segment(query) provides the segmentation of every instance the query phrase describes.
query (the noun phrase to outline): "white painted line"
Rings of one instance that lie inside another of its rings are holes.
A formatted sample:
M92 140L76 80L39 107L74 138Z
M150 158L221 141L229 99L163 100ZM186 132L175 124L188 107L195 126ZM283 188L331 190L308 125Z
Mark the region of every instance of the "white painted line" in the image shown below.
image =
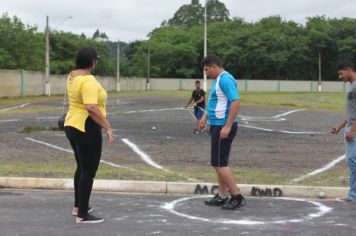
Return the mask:
M40 144L53 148L59 150L70 153L75 153L71 150L67 149L48 143L38 140L30 138L24 138L27 140ZM125 168L128 169L128 168L108 161L102 160L99 161L110 166L121 168Z
M8 108L0 109L0 112L11 110L19 108L21 108L30 104L31 103L26 103L19 106L13 107Z
M49 143L34 139L30 138L24 138L27 140L40 144L53 148L59 150L70 153L74 153L72 150L66 149ZM148 174L152 174L152 173L144 171L133 169L135 168L132 168L120 165L108 161L102 160L100 160L100 162L108 165L114 167L127 169L134 172L140 172ZM155 163L151 160L157 167L155 166L156 168L160 167L162 168L158 168L166 172L171 172L172 174L172 171L165 169L161 166ZM178 175L187 179L190 181L197 181L196 179L181 175L182 174L177 173ZM159 175L160 177L164 177L165 176ZM143 154L147 156L146 154L145 154L141 151ZM116 137L117 137L117 135L113 135ZM129 143L128 145L130 146ZM134 143L133 145L135 146Z
M60 115L52 117L39 117L35 119L39 120L46 120L59 119Z
M273 116L273 118L277 118L285 116L290 114L293 113L301 111L305 111L307 109L297 109L295 110L289 111L281 114L279 115Z
M297 110L292 110L275 116L265 117L255 117L245 116L239 115L240 119L246 121L284 121L287 119L281 117L289 115L289 114L301 111L305 111L307 109L295 109Z
M267 117L251 117L239 115L238 117L242 120L245 121L284 121L287 119L283 118Z
M298 134L296 135L301 134L328 134L328 132L320 132L314 131L316 132L310 131L288 131L280 130L276 130L277 132L289 134Z
M11 122L18 122L23 120L19 119L10 119L8 120L0 120L0 123Z
M191 110L189 110L189 114L192 116L195 121L196 121L196 117L195 116Z
M24 138L27 140L40 144L53 148L59 150L70 153L75 153L71 150L67 150L69 149L62 148L58 146L38 140L30 138Z
M270 132L274 132L274 130L270 129L261 128L252 126L239 124L239 126L248 128L260 130Z
M132 150L140 156L143 161L152 166L158 169L165 170L163 167L153 161L150 157L150 156L145 153L138 148L137 145L136 145L129 140L125 138L121 139L124 143L128 145Z
M169 108L153 109L143 110L131 111L121 112L119 113L124 114L141 113L152 112L165 111L182 110L186 109L183 107L179 107L177 108ZM116 112L112 112L110 113L106 113L109 115L117 114Z
M174 172L170 170L166 169L153 161L150 157L150 156L145 153L136 146L138 145L136 145L126 138L120 139L131 148L134 152L140 156L143 161L152 166L156 168L164 171L168 173L175 173L181 177L186 179L189 181L197 182L197 180L188 176L180 174L181 173Z
M103 160L100 160L100 162L108 165L114 167L123 168L130 169L130 168L115 164L111 162Z
M329 132L324 132L302 131L292 131L276 130L269 129L258 127L252 126L239 124L239 126L248 128L260 130L270 132L274 132L290 134L294 134L298 135L305 134L326 134Z
M322 216L332 211L332 208L326 206L318 202L294 198L278 198L278 200L295 201L310 203L318 208L318 212L314 213L310 213L310 214L300 218L293 219L289 219L274 221L261 221L251 220L247 218L239 220L217 219L212 219L189 215L187 214L181 213L175 209L176 205L193 199L202 198L207 198L200 196L198 197L189 197L181 198L165 204L161 207L171 213L179 216L193 220L197 220L217 224L215 223L225 224L248 225L253 225L276 224L299 223L301 222L314 219Z
M345 159L345 155L343 155L330 162L326 165L323 167L319 169L317 169L307 174L297 178L291 181L292 182L298 182L307 178L311 176L313 176L323 172L327 170L332 168L333 167L338 163Z

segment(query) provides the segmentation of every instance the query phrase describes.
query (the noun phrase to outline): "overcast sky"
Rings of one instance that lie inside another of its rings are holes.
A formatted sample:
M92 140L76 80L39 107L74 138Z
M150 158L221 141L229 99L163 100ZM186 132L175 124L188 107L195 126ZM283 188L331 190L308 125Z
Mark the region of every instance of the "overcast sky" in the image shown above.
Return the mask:
M171 18L180 6L191 3L191 0L0 0L0 9L1 13L7 12L11 17L15 15L19 17L24 24L37 25L41 31L44 31L46 15L49 15L50 27L58 30L69 31L76 34L84 33L91 38L96 29L106 33L111 41L121 40L126 42L146 39L147 34L155 28L159 27L162 21ZM230 12L230 17L241 17L250 22L254 22L264 17L274 15L279 15L288 20L293 20L299 23L304 23L309 16L323 15L334 18L351 17L356 18L356 0L347 1L343 0L221 0ZM200 0L201 4L206 1ZM65 19L70 16L74 18Z

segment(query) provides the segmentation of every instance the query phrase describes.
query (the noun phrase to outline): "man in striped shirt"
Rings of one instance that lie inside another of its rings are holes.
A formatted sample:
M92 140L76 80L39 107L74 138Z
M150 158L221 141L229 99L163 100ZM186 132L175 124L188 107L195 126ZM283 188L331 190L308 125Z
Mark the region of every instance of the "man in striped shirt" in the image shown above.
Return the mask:
M229 156L231 145L236 134L238 126L237 119L240 104L237 84L235 78L223 68L221 60L218 56L212 54L203 59L202 64L208 78L214 79L208 102L208 114L201 119L200 125L200 129L203 129L208 119L210 123L211 145L211 164L214 168L216 172L219 185L219 192L211 199L205 201L205 204L211 206L222 206L223 209L236 209L242 207L246 201L236 184L229 166ZM228 191L230 191L231 196L229 200L228 196Z

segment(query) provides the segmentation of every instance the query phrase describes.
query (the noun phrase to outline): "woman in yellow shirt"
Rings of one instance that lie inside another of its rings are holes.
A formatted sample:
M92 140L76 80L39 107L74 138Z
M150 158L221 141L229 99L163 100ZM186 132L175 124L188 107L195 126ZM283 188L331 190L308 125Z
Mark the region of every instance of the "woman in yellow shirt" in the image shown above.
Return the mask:
M76 223L99 223L104 221L103 219L87 213L93 210L88 206L94 179L100 162L102 147L102 128L104 128L110 145L114 142L113 133L110 124L106 118L106 106L107 94L99 83L90 73L95 69L98 57L95 48L85 47L79 50L76 57L76 68L69 75L66 83L69 102L69 107L64 124L65 128L65 133L74 151L77 167L74 177L75 200L72 214L76 216Z

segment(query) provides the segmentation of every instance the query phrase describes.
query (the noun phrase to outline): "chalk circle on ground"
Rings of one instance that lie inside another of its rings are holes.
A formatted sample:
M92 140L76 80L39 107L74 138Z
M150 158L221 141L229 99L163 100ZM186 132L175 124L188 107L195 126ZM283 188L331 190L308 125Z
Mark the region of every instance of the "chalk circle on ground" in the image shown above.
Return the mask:
M308 220L311 220L322 216L332 211L333 209L318 202L296 198L286 198L282 197L278 198L274 198L273 200L294 201L298 202L302 202L310 204L317 208L317 212L313 213L306 214L306 215L299 218L279 220L272 221L252 220L247 217L240 220L221 219L217 218L213 219L190 215L182 213L175 209L178 204L192 200L202 198L207 198L212 196L201 196L197 197L186 197L182 198L169 202L165 203L162 208L173 214L186 218L193 220L196 220L206 222L225 224L248 225L252 225L275 224L298 223ZM212 209L215 211L218 209ZM221 211L226 211L225 209ZM238 209L234 211L239 211ZM249 207L248 205L245 207Z

